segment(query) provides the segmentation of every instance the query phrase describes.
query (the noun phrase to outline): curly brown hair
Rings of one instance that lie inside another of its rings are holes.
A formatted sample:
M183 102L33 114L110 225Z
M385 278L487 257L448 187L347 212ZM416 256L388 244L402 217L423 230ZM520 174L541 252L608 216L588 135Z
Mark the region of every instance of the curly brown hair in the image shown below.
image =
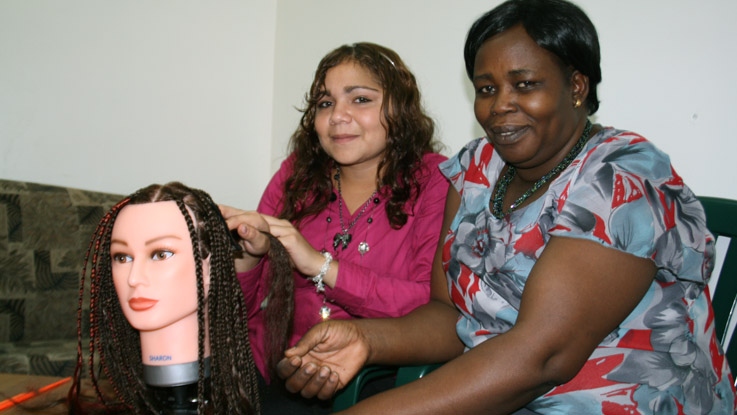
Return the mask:
M341 46L327 54L318 65L312 85L305 97L306 104L299 126L290 139L290 152L294 154L294 172L285 182L280 217L297 224L306 217L317 214L326 208L331 196L332 189L331 172L336 167L335 163L321 147L314 123L317 104L324 91L326 74L330 69L343 63L350 62L357 64L371 73L385 91L382 108L387 136L387 145L377 171L376 184L378 190L388 186L386 212L392 227L396 229L401 228L407 221L408 212L405 205L419 197L420 187L417 179L424 155L438 150L439 144L433 140L434 122L424 111L416 79L398 55L391 49L372 43L364 42Z

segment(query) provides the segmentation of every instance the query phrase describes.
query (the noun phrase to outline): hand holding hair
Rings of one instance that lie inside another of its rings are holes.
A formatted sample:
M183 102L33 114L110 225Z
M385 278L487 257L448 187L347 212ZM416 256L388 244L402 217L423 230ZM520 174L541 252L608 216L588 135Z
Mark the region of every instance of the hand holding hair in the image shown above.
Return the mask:
M266 235L271 231L269 226L260 213L253 211L246 211L224 205L219 205L220 212L225 220L229 229L237 233L241 245L244 249L244 253L236 258L235 266L237 272L245 272L255 267L263 256L271 249L270 239Z
M308 276L316 275L320 272L321 268L325 261L325 258L321 252L312 247L304 237L294 226L290 221L267 215L261 215L269 227L270 233L279 239L286 249L296 269L301 273ZM325 283L331 287L334 286L337 276L337 263L332 263L331 272L325 275Z

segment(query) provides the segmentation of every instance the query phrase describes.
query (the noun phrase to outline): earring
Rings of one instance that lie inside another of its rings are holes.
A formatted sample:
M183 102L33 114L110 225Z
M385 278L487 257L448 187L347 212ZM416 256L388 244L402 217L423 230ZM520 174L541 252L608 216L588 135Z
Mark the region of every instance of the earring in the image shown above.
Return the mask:
M577 99L574 105L574 108L580 108L582 104L581 100L579 99Z

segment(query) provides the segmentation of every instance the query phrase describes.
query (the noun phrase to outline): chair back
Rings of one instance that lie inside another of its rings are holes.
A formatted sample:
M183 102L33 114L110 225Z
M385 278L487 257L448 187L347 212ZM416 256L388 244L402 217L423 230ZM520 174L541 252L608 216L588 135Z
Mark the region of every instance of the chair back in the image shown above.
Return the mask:
M712 274L712 279L718 278L716 287L713 293L712 301L715 317L715 327L716 335L724 350L730 367L733 371L737 370L737 342L734 327L737 322L737 316L735 312L735 306L737 302L737 201L727 199L711 197L699 197L706 214L707 226L718 242L722 238L730 238L719 275Z

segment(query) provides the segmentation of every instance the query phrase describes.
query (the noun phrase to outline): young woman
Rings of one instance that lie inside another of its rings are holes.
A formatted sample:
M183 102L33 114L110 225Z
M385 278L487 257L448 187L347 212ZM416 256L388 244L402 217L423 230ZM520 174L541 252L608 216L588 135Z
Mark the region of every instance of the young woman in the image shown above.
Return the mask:
M269 367L282 356L283 350L270 348L263 340L264 321L260 308L270 300L266 295L269 288L262 277L269 266L269 243L260 231L268 231L283 243L290 255L295 269L295 309L293 329L288 344L293 345L310 327L325 319L348 319L360 317L387 317L403 315L428 301L433 250L438 241L448 183L436 166L446 158L438 154L433 139L434 123L423 111L415 78L394 51L375 44L360 43L339 47L325 56L318 65L301 122L291 141L291 153L269 184L255 213L221 207L231 229L237 229L247 251L236 265L248 306L252 344L257 365L267 382L270 378Z

